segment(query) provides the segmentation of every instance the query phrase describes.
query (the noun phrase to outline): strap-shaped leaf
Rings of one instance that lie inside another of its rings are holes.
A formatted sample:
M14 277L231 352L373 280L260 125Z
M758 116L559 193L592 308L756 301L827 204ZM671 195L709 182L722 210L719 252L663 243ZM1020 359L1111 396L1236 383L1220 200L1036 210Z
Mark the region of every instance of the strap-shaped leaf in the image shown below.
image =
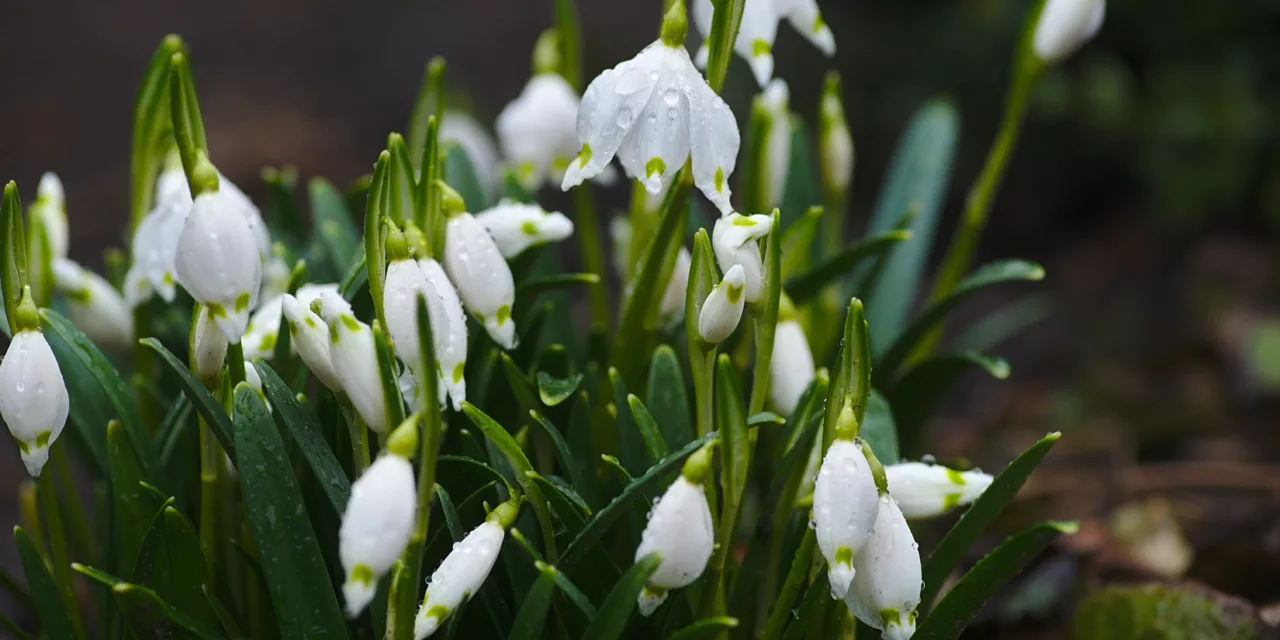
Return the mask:
M553 445L553 449L560 464L567 474L573 486L580 490L585 485L590 468L576 457L560 431L548 418L537 412L531 412L532 420L546 433Z
M658 426L663 439L669 447L681 447L694 438L689 404L680 362L675 350L667 345L660 345L655 349L650 365L646 400L645 404Z
M771 363L774 349L774 343L782 292L781 258L782 237L780 212L775 208L772 213L772 223L770 233L764 240L764 268L762 288L764 297L759 303L751 305L755 343L755 362L752 374L752 384L748 406L748 414L761 413L770 394Z
M341 276L354 259L359 248L358 231L340 192L327 179L316 177L308 181L308 193L312 218L312 247L323 247L325 259L335 277Z
M556 568L541 562L534 562L539 574L538 578L525 596L513 622L509 640L536 640L541 637L556 585Z
M319 421L309 406L301 405L292 391L268 364L260 359L255 359L253 365L262 382L264 391L273 409L273 416L277 424L289 432L295 445L302 454L336 513L340 515L344 512L349 495L351 483L341 466L336 456L325 441Z
M697 621L677 631L669 636L667 640L698 640L704 638L714 638L719 637L739 626L739 619L726 616L718 616Z
M379 322L385 327L385 318L382 312L383 291L386 264L383 244L380 238L381 228L380 220L387 206L385 200L389 191L390 153L384 150L377 158L364 214L363 237L364 256L369 290ZM343 285L344 296L347 289L345 278Z
M74 563L73 568L87 577L110 588L112 594L123 615L125 622L137 638L165 638L189 635L202 640L217 640L224 637L213 628L180 610L164 600L154 591L145 587L124 581L112 575L94 568Z
M576 392L584 377L582 373L578 373L565 378L556 378L544 371L538 371L536 375L536 381L539 397L543 404L548 407L557 406L572 396Z
M117 561L121 567L134 567L142 547L144 538L162 504L145 488L146 476L138 457L118 421L112 421L107 426L108 458L111 477L116 534Z
M689 361L695 396L695 423L698 435L713 431L714 398L713 393L714 385L716 346L707 344L702 338L698 326L702 308L709 294L719 283L715 261L706 229L698 229L694 238L689 277L686 289L685 312L685 327Z
M130 576L132 582L162 593L173 606L210 627L216 628L220 624L202 588L209 584L204 556L195 533L172 506L173 497L155 515L144 537Z
M38 550L28 534L20 527L14 527L15 542L43 632L52 640L76 640L81 637L77 631L75 623L59 590L48 570Z
M144 338L140 342L160 355L162 361L177 377L183 391L205 422L213 427L212 432L234 464L238 460L235 433L231 420L221 406L196 378L185 364L170 352L156 338Z
M864 423L859 433L861 438L870 446L877 459L886 464L891 464L901 459L899 440L899 430L890 403L878 392L873 389L868 400Z
M785 284L785 288L788 295L796 305L802 305L822 291L827 286L839 281L854 271L862 261L882 255L892 249L900 243L911 239L911 232L902 230L892 230L850 244L839 252L804 273L788 278Z
M132 133L130 176L130 229L136 228L153 204L154 186L165 152L170 145L169 134L171 130L169 99L170 61L173 54L185 51L185 44L181 38L173 33L164 37L152 57L144 74L134 105Z
M825 413L823 439L825 451L835 439L834 429L838 415L847 404L851 405L856 424L862 425L871 391L871 370L870 341L867 322L862 301L853 297L848 305L841 348L831 379Z
M899 428L899 437L906 445L911 456L916 455L919 442L927 422L948 398L951 391L964 374L974 369L982 370L997 379L1003 380L1010 375L1009 363L1002 358L988 357L973 351L932 357L909 370L889 391L888 398Z
M461 146L454 144L441 144L444 150L443 177L444 181L457 191L467 205L469 211L482 211L490 207L490 199L487 192L487 186L481 183L475 166L475 162Z
M652 574L657 570L661 563L661 557L655 552L646 556L632 566L616 583L604 600L583 637L593 640L613 640L620 637L637 605L637 598Z

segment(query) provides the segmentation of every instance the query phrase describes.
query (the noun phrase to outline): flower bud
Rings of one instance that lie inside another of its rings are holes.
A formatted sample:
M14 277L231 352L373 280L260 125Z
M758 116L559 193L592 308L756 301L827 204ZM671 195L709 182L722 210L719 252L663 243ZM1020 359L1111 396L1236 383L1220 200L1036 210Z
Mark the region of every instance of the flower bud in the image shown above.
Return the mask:
M976 470L961 472L941 465L918 462L905 462L884 467L890 493L898 503L905 517L913 519L934 517L948 512L960 506L968 505L978 498L993 481L992 476Z
M438 390L452 399L454 409L460 411L462 404L466 399L465 365L467 357L467 320L457 292L439 263L432 259L422 259L417 262L428 284L427 305L431 322L434 347L441 384ZM444 394L438 400L443 404Z
M292 344L305 364L327 388L336 393L344 391L341 381L330 360L329 349L329 329L320 316L311 310L307 304L292 295L286 294L282 297L282 310L288 322ZM332 294L337 295L336 288Z
M725 275L724 279L713 289L706 299L700 313L698 329L703 340L710 344L718 344L732 334L740 321L744 307L744 289L746 282L742 266L734 265Z
M1105 0L1046 0L1037 23L1033 39L1033 51L1044 63L1053 64L1062 61L1073 54L1084 44L1093 38L1100 29L1105 15Z
M420 345L417 322L417 302L419 297L426 294L427 283L417 262L407 256L399 259L392 259L387 268L383 291L383 306L387 332L390 336L397 356L412 370L416 372L421 370Z
M211 317L230 343L239 343L249 323L249 310L255 306L262 277L262 261L254 231L244 216L241 207L226 189L203 193L195 199L179 239L175 263L178 279L192 297L209 308Z
M649 512L648 521L635 554L636 562L655 552L660 554L661 562L638 597L640 615L649 616L664 602L670 589L687 586L701 576L713 551L715 536L711 513L702 483L707 464L691 469L687 463L685 472L671 484Z
M547 212L538 205L518 203L510 200L503 200L498 205L475 215L492 236L503 257L507 259L513 258L532 246L561 241L569 237L573 231L573 223L560 212Z
M157 293L168 303L174 298L175 263L179 240L192 206L192 201L184 172L180 166L164 170L158 177L156 191L156 206L139 224L131 241L132 265L125 278L124 297L132 308L150 299L153 293Z
M516 346L515 324L511 316L515 295L513 278L509 268L492 237L480 222L468 212L454 214L448 221L443 266L450 280L454 283L467 310L478 318L492 339L505 349L512 349Z
M762 156L763 165L760 172L763 188L761 205L768 210L780 206L789 175L791 151L791 117L789 107L789 90L786 82L779 78L771 80L757 99L763 114L768 115L768 127L764 134Z
M505 530L513 523L518 512L518 502L508 502L500 505L486 517L486 521L474 529L460 542L455 544L452 550L433 574L428 582L427 590L415 621L415 640L421 640L433 634L464 600L476 594L493 568L505 536Z
M327 324L329 333L329 359L348 398L368 427L377 433L385 433L388 426L380 373L375 348L373 333L370 326L356 319L347 303L338 294L326 291L321 296L321 314Z
M36 200L31 206L28 215L40 218L41 224L45 230L52 259L66 258L68 252L69 236L69 228L63 186L57 175L52 172L45 172L39 181Z
M69 316L72 322L94 342L107 348L125 350L132 346L133 338L132 313L122 296L110 283L100 276L65 258L56 258L52 265L56 289L67 297Z
M392 567L407 545L415 523L416 509L416 488L413 470L408 460L398 455L388 454L378 457L352 485L339 533L339 553L346 577L343 592L348 617L355 617L371 602L375 594L378 580Z
M687 286L691 267L691 255L686 248L680 246L672 273L665 289L660 309L660 316L665 317L676 317L682 315L685 306Z
M228 349L228 342L225 336L210 319L207 307L201 306L197 315L192 332L190 344L194 369L206 386L215 385L218 378Z
M855 159L855 151L854 142L848 126L840 93L840 79L838 74L832 72L827 75L824 90L820 102L818 139L820 176L823 188L827 193L842 196L847 195L852 181Z
M265 393L260 375L249 359L243 361L245 373L245 383L255 392L265 405L269 414L274 411Z
M878 498L875 522L869 539L855 560L856 574L845 601L850 610L861 622L881 631L885 640L905 640L913 636L922 583L922 568L917 544L897 502L887 495Z
M824 458L815 482L813 504L813 519L818 545L829 566L829 576L832 598L843 599L855 575L854 555L860 551L868 539L877 516L878 494L870 467L862 451L863 443L859 440L836 439L831 445ZM852 411L847 407L842 411L841 420L852 420Z
M736 213L732 213L715 221L712 236L712 247L721 269L727 272L735 265L740 265L743 269L747 302L758 302L763 292L763 266L758 239L768 235L772 227L772 217L764 214L745 216Z
M57 361L43 334L36 327L17 331L0 363L0 416L18 445L21 458L30 476L38 477L49 456L48 449L61 434L69 413L69 396Z
M802 395L815 376L815 366L808 342L800 323L793 318L781 321L776 325L771 363L770 383L771 387L771 398L775 408L781 415L788 416L794 412Z

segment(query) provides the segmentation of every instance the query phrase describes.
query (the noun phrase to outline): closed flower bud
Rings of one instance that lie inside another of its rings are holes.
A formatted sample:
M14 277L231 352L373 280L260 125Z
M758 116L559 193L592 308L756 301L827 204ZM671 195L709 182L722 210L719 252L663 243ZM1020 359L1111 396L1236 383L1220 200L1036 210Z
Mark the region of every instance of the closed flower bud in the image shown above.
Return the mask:
M479 320L493 340L505 349L512 349L516 346L515 324L511 314L515 296L512 274L496 244L483 225L469 213L461 212L453 215L448 221L443 267L456 288L466 309Z
M788 416L794 412L801 396L815 375L815 366L808 342L800 323L793 318L780 321L776 326L771 364L770 382L771 386L771 398L775 408L781 415Z
M878 494L870 467L862 451L863 443L859 440L837 439L832 443L823 460L815 483L813 502L813 517L818 545L829 566L830 587L833 598L843 599L855 575L854 555L860 551L868 539L877 516ZM841 416L841 420L852 420L852 411L846 407Z
M348 617L356 617L371 601L375 594L378 580L392 567L409 541L416 517L416 488L413 470L408 460L398 455L388 454L379 457L352 485L339 533L339 553L345 576L343 592Z
M155 208L138 225L131 242L132 265L125 279L124 294L126 300L133 308L149 300L154 292L167 302L173 301L176 276L175 261L179 240L192 206L192 200L182 167L163 170L157 181Z
M417 303L419 296L426 295L427 283L416 261L406 256L390 261L387 267L383 293L383 304L387 333L391 337L397 356L415 372L420 371L421 363L417 322Z
M882 637L888 640L905 640L913 635L922 582L922 568L917 544L897 502L886 494L878 499L875 523L869 539L855 560L856 574L845 601L851 612L863 623L882 631Z
M760 173L763 183L762 206L771 209L780 206L789 173L791 150L791 118L789 108L789 90L784 80L777 78L770 81L758 98L758 105L768 117L768 127L764 134L763 167Z
M427 304L431 323L435 354L441 384L439 388L440 396L439 400L443 405L445 392L452 400L454 409L460 411L463 403L466 399L466 384L464 373L467 356L467 322L459 296L440 264L432 259L422 259L417 262L428 284Z
M580 98L566 80L557 73L546 72L534 75L525 86L520 95L503 109L496 120L496 131L499 143L505 157L514 165L515 175L525 189L536 192L548 178L559 181L569 161L577 154L578 142L575 128Z
M820 179L825 192L842 197L848 193L852 181L855 159L855 151L854 142L847 123L840 92L840 82L838 74L832 72L827 75L824 91L820 101L818 138Z
M706 299L699 315L698 324L699 334L708 344L718 344L734 332L741 318L745 303L744 292L746 281L741 265L734 265L725 275L724 279L713 289Z
M712 236L712 247L721 269L726 272L736 265L742 266L745 283L746 302L758 302L763 292L763 266L758 239L768 235L772 226L772 216L760 214L748 216L732 213L715 221Z
M911 519L928 518L944 514L960 506L968 505L978 498L993 481L993 477L980 471L975 470L960 472L941 465L918 462L905 462L884 467L890 493L897 502L904 516Z
M36 201L32 204L28 214L32 217L38 217L45 231L52 259L66 258L69 244L69 227L63 186L56 173L48 172L42 175L38 185Z
M486 517L486 521L474 529L460 542L455 544L452 550L432 575L428 583L427 590L415 621L414 640L421 640L433 634L461 603L477 593L492 569L503 543L506 528L513 523L518 512L518 502L508 502L500 505Z
M691 255L686 248L680 246L672 273L665 289L660 309L661 317L676 317L682 315L685 305L688 280L691 267Z
M248 325L249 310L255 306L262 278L262 261L254 231L244 216L241 205L228 191L220 190L202 194L196 198L179 238L175 264L178 279L192 297L209 308L211 317L230 343L239 343Z
M65 258L56 258L52 265L56 288L67 298L69 316L72 322L94 342L107 348L123 350L132 346L133 338L132 313L122 296L110 283L100 276Z
M0 415L18 445L22 460L30 476L38 477L48 459L50 446L57 440L65 425L69 411L69 396L57 361L43 334L36 327L18 331L14 335L0 364Z
M525 204L503 199L498 205L475 215L492 236L503 257L507 259L513 258L532 246L564 240L573 233L573 223L560 212L548 212L535 204Z
M669 184L687 160L691 160L695 185L725 214L731 212L729 183L740 144L739 128L729 107L710 87L692 63L683 45L687 28L684 4L675 2L663 22L662 37L641 51L637 56L603 72L592 81L583 95L577 121L577 134L582 148L566 170L561 189L567 190L600 173L616 155L628 175L640 181L649 193L657 193Z
M201 306L196 318L192 332L190 346L194 368L197 374L208 387L215 384L220 373L228 348L228 342L225 336L210 319L207 307Z
M1105 0L1047 0L1042 9L1033 38L1033 48L1036 55L1047 64L1054 64L1067 58L1095 36L1100 29L1105 15Z
M638 597L640 615L649 616L664 602L670 589L687 586L701 576L714 549L715 536L711 512L702 483L703 476L710 461L709 447L692 456L686 464L684 471L667 489L648 514L648 520L635 554L636 562L656 551L660 556L661 562Z
M336 393L343 391L341 380L334 368L329 355L330 340L328 327L320 316L310 309L310 305L292 295L286 294L282 298L282 310L288 322L292 345L307 366L325 386Z
M321 314L327 324L329 333L329 355L330 361L350 401L369 428L378 433L385 433L388 427L380 374L375 350L374 337L370 326L356 319L347 303L338 294L326 291L321 296Z

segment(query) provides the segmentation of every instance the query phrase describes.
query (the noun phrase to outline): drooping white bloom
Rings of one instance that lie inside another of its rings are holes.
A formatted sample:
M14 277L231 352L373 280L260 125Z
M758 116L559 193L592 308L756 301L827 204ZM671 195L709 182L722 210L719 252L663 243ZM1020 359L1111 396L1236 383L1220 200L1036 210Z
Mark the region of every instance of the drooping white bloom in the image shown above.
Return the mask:
M875 522L870 538L855 559L856 574L844 601L851 612L865 624L882 631L885 640L905 640L913 635L922 582L922 568L917 544L897 502L887 495L879 496Z
M771 79L774 67L773 47L779 22L785 17L795 29L828 57L834 56L835 50L834 35L822 19L816 0L752 0L744 7L737 37L734 44L734 52L747 61L758 84L762 87ZM704 41L697 53L698 67L705 68L708 62L709 50L705 41L709 39L714 13L714 8L711 0L694 0L692 9L695 23Z
M66 258L69 244L69 227L63 186L57 175L52 172L45 172L39 181L36 200L31 206L29 213L30 217L38 217L45 230L52 259Z
M574 232L573 223L560 212L548 212L536 204L526 204L504 199L497 205L474 215L490 233L504 258L512 259L530 247L566 239Z
M493 340L505 349L513 349L516 343L515 324L511 316L515 294L512 274L498 247L482 223L469 213L461 212L451 216L447 223L446 240L443 265L449 279L453 282L467 310L477 317Z
M843 599L855 575L854 556L863 548L869 537L877 516L878 494L870 467L864 455L861 441L837 439L831 445L824 458L814 487L813 516L818 546L829 566L829 576L832 598Z
M745 275L741 265L735 265L729 269L724 278L712 291L706 299L700 313L698 329L703 340L710 344L718 344L734 332L741 318L745 303L744 289L746 285Z
M745 280L746 302L758 302L763 292L763 266L758 239L768 235L772 226L772 217L764 214L745 216L736 213L732 213L717 220L713 228L712 237L712 247L719 265L726 272L736 265L742 267Z
M178 241L175 268L179 281L192 297L209 308L211 317L231 343L239 343L248 325L249 312L256 304L262 278L262 258L254 230L243 214L242 207L228 189L221 189L204 193L195 199Z
M219 190L227 205L238 211L245 220L254 236L255 244L265 269L266 262L272 257L270 236L260 211L247 195L225 176L218 172L219 182Z
M228 348L228 342L226 337L210 319L207 307L201 306L196 318L190 341L190 347L197 375L204 380L216 380L221 370Z
M771 399L776 410L783 416L789 416L794 412L801 397L815 375L815 366L808 342L800 323L793 318L778 322L776 326L771 364L770 384L771 388Z
M21 458L30 476L38 477L47 461L50 447L63 431L69 412L69 396L57 361L47 341L38 329L20 330L14 335L0 364L0 415L19 448Z
M250 317L242 343L244 354L246 358L258 357L269 360L273 357L281 320L284 293L264 301Z
M992 476L976 470L961 472L941 465L918 462L905 462L884 467L890 493L897 502L905 517L913 519L934 517L971 503L979 497L993 481Z
M291 343L307 366L325 386L336 393L343 391L341 379L333 367L329 352L330 345L329 330L322 318L310 309L310 304L292 295L286 294L281 299L282 311L289 324ZM321 291L316 292L317 300L322 295ZM336 286L331 292L337 296ZM300 296L303 292L304 287L298 291Z
M282 255L284 250L283 246L278 243L272 247L263 264L263 277L259 300L272 300L287 292L292 273L290 266L286 263ZM257 308L265 306L265 302Z
M417 301L420 296L425 296L427 284L417 261L406 256L398 259L392 259L387 266L383 292L383 304L387 333L391 338L397 356L415 372L421 369L420 345L417 322Z
M538 73L531 78L519 96L505 107L496 120L496 133L504 156L514 165L516 177L525 189L535 192L547 179L558 180L579 149L575 125L580 99L569 83L558 73Z
M155 207L138 225L131 242L132 264L126 276L124 290L125 300L134 307L148 300L154 292L167 302L171 302L174 296L176 275L174 266L179 239L192 206L192 200L182 167L164 169L157 180Z
M388 427L385 405L372 330L370 326L356 319L348 303L335 293L326 290L321 296L321 314L328 326L329 336L329 360L350 401L369 428L378 433L385 433Z
M665 600L669 590L686 586L701 576L714 548L714 530L711 513L703 487L681 475L668 488L651 510L635 556L637 562L654 551L661 555L661 563L639 596L638 603L641 615L649 617Z
M498 176L499 154L493 138L477 120L466 112L447 109L441 121L438 136L443 148L449 145L456 145L465 153L472 163L477 179L486 194L494 194L499 187Z
M466 384L464 373L467 356L467 321L459 295L440 264L432 259L419 259L418 264L428 284L427 300L435 353L441 384L439 388L440 393L447 393L455 409L460 411L462 403L466 400ZM441 395L438 400L443 404L445 396Z
M678 23L670 15L664 23L664 36L641 51L635 58L624 62L596 77L584 93L578 114L577 135L583 147L566 170L561 189L566 190L601 172L616 154L628 175L641 181L649 193L659 193L691 157L696 186L725 214L731 212L728 179L733 172L741 137L731 110L709 85L693 65L683 45L684 29L681 24L668 30L667 23Z
M1042 10L1033 38L1033 48L1037 56L1047 64L1053 64L1061 61L1075 53L1078 49L1095 36L1100 29L1105 15L1105 0L1047 0Z
M780 78L774 78L759 96L759 103L769 118L768 128L765 132L763 156L764 165L761 174L764 188L762 205L768 210L780 206L789 173L791 149L791 117L789 109L789 90L787 84Z
M687 249L681 246L677 254L672 274L666 286L661 304L660 313L662 317L672 317L680 315L683 311L685 306L687 287L691 265L691 255Z
M371 602L375 594L378 580L393 566L408 542L415 522L416 506L416 488L412 466L406 458L387 453L374 461L352 485L339 533L339 554L346 578L342 589L348 616L355 617Z
M460 542L455 544L452 550L429 579L425 596L416 617L414 630L415 640L421 640L435 633L443 622L453 613L462 602L477 593L492 569L503 543L506 528L513 524L519 505L508 502L500 505L487 516L485 522L475 528Z
M820 103L819 124L819 162L820 176L823 188L830 193L842 195L847 193L852 180L855 158L854 142L846 120L841 96L839 76L833 72L828 74Z
M67 297L70 320L93 341L105 347L120 350L129 348L132 344L133 327L131 310L121 295L106 279L66 258L55 258L52 265L56 289Z

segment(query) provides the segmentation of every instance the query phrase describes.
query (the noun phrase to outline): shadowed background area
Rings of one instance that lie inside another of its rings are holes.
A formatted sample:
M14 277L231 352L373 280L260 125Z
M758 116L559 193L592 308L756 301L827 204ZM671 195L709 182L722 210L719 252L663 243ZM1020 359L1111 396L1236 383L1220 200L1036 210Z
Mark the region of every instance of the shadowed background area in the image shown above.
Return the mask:
M1280 590L1280 427L1276 418L1280 391L1280 255L1274 243L1280 223L1280 40L1274 37L1280 6L1275 0L1212 2L1136 0L1111 3L1100 37L1042 81L981 248L980 260L1018 256L1043 263L1049 275L1027 307L1030 328L993 349L1013 365L1010 380L992 381L975 374L931 431L940 459L965 456L996 470L1041 434L1061 429L1064 440L1027 488L1010 519L1082 518L1084 531L1061 545L988 611L972 637L1067 635L1073 595L1089 585L1134 579L1205 584L1215 602L1246 618L1275 619ZM66 186L73 258L100 268L102 249L124 243L133 101L145 64L165 33L180 33L188 43L213 158L224 173L261 201L260 168L287 164L345 185L370 169L389 132L404 130L425 62L435 54L448 59L448 84L486 126L527 81L533 41L552 21L550 2L495 0L364 3L229 0L217 3L12 2L4 8L0 31L0 180L15 179L29 202L42 171L57 171ZM1029 2L1014 0L822 1L840 51L829 61L784 24L774 49L779 73L791 84L791 106L812 126L824 71L838 68L858 157L849 227L862 229L896 142L913 110L931 95L949 94L961 112L961 137L938 244L947 236L999 122L1012 49ZM631 56L657 36L660 1L581 0L587 78ZM743 124L755 83L735 56L725 96ZM1016 287L979 295L951 326L960 326L1032 290ZM0 487L14 487L24 475L15 454L5 450ZM14 567L14 548L0 544L0 559ZM621 205L627 193L616 187L609 197Z

